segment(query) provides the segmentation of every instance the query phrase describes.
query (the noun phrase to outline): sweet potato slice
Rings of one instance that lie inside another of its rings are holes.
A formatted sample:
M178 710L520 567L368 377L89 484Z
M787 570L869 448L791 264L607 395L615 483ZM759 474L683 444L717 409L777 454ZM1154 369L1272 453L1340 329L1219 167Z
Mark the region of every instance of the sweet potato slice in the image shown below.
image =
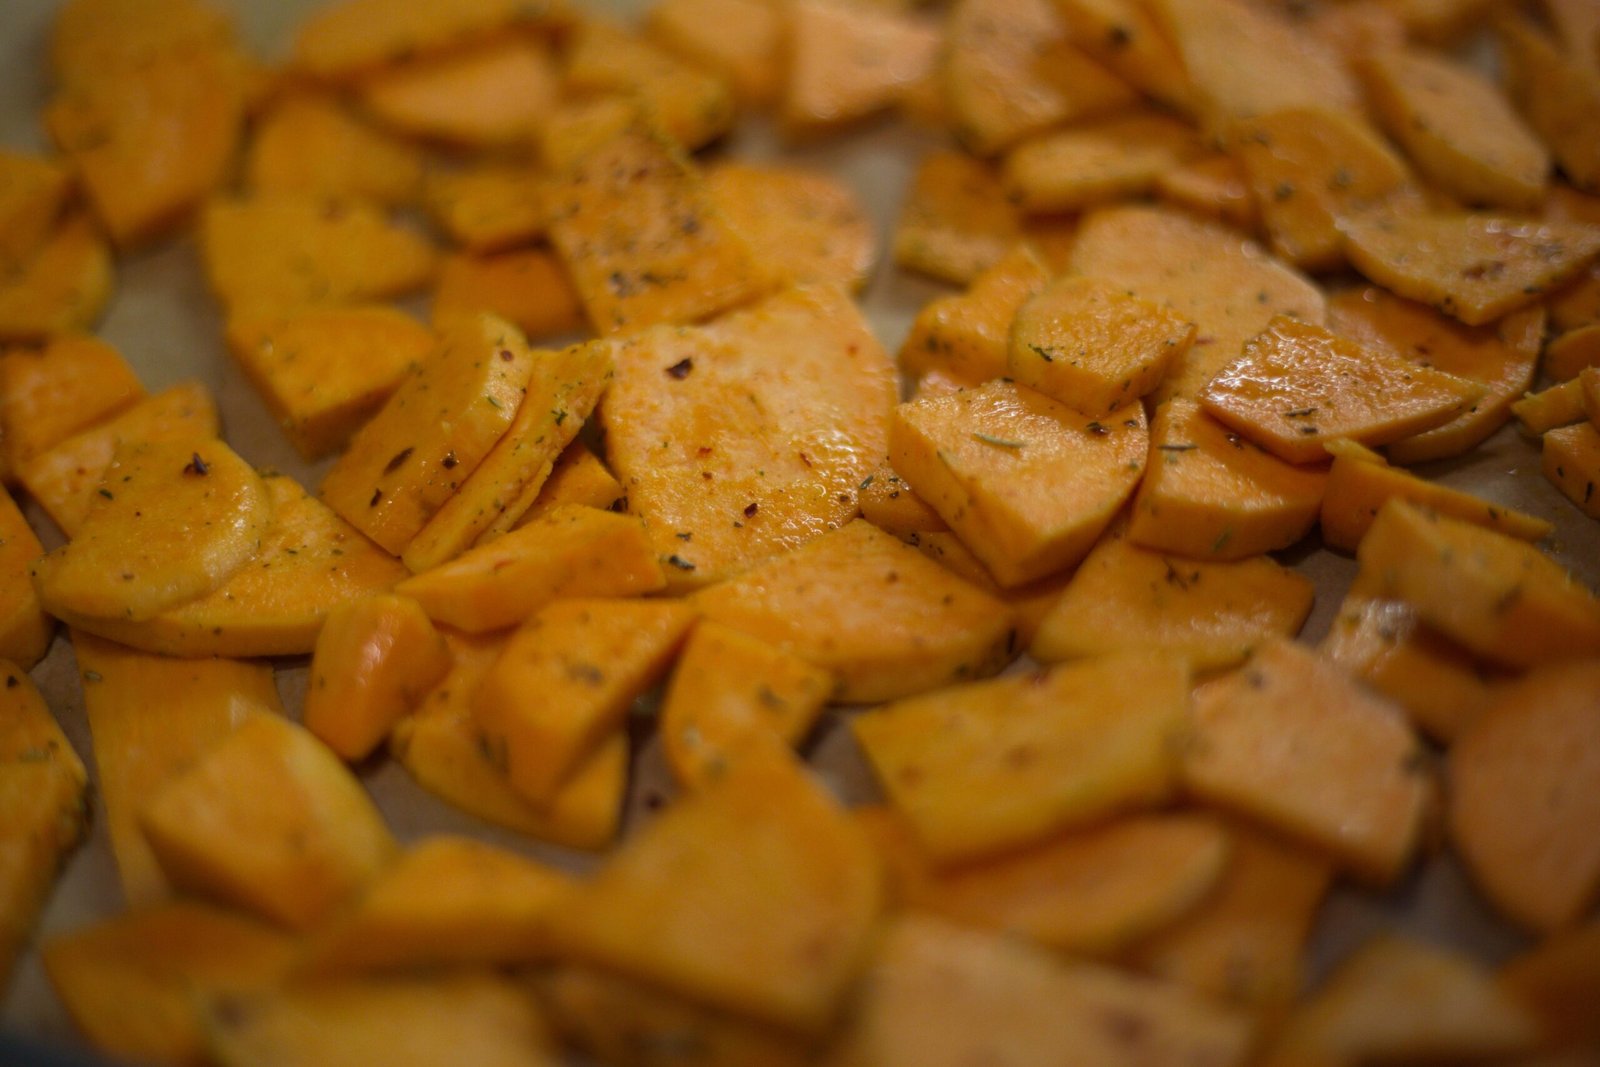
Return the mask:
M112 851L126 904L136 909L167 898L170 889L141 831L138 820L141 807L159 788L192 765L198 757L252 716L283 714L270 665L218 659L169 659L136 651L75 630L72 637L93 744L99 794L104 801ZM151 694L166 695L153 705Z
M1435 52L1402 48L1367 57L1359 66L1369 101L1387 133L1403 147L1418 170L1438 186L1469 204L1515 209L1532 208L1541 200L1550 169L1549 154L1490 80L1473 69Z
M1234 157L1220 153L1206 156L1165 172L1156 179L1155 192L1160 200L1206 218L1214 218L1249 233L1257 232L1260 227L1259 211L1246 172Z
M139 823L162 871L176 888L244 908L291 930L309 930L347 904L394 858L397 847L374 803L348 769L310 733L281 717L260 713L247 718L188 767L161 784L140 806ZM262 796L275 798L272 804L259 803Z
M297 949L289 936L249 917L199 902L185 901L136 910L52 937L42 947L45 974L70 1015L93 1046L109 1056L187 1065L207 1062L205 1029L195 1000L196 994L242 993L273 988L289 974Z
M488 748L515 790L535 804L550 804L570 776L624 723L631 704L664 677L696 617L693 608L679 601L574 599L555 601L534 614L517 630L480 684L471 709Z
M1573 186L1591 193L1600 191L1600 146L1591 132L1600 124L1600 62L1590 57L1587 70L1577 55L1569 56L1556 43L1523 18L1511 16L1496 23L1508 95L1530 127L1535 131Z
M294 41L291 64L299 70L321 79L343 79L385 64L487 39L518 26L534 27L559 23L566 18L564 5L557 0L467 0L442 7L428 0L345 0L326 6L301 23Z
M1197 693L1192 738L1182 757L1183 783L1193 795L1238 811L1332 855L1340 865L1370 882L1389 883L1400 874L1418 846L1429 788L1418 742L1399 710L1365 692L1343 672L1300 646L1281 640L1264 644L1243 668Z
M93 329L111 297L115 273L110 252L103 237L86 216L73 213L64 220L24 264L0 279L0 341L38 341L56 334Z
M1600 653L1600 601L1557 563L1527 543L1475 525L1429 513L1401 500L1390 500L1382 508L1358 548L1358 557L1376 595L1397 597L1414 605L1424 621L1492 662L1519 667Z
M939 371L962 383L976 385L1004 375L1008 368L1009 339L1015 317L1024 303L1045 289L1052 272L1036 253L1025 245L1015 247L977 275L967 292L935 299L919 310L897 358L903 372L920 377Z
M782 12L761 0L662 0L651 5L644 18L650 36L672 52L698 66L712 70L728 81L740 103L750 107L761 107L777 96L782 75L779 53L786 32Z
M997 168L959 151L933 151L922 158L913 176L892 237L892 255L898 266L958 285L970 285L982 273L995 265L1023 238L1019 214L1005 197Z
M1444 424L1483 396L1484 386L1464 378L1418 366L1350 340L1324 328L1279 316L1259 335L1247 342L1242 356L1214 377L1201 392L1201 405L1207 413L1290 463L1315 463L1327 454L1324 443L1345 437L1367 445L1386 444Z
M1197 326L1196 340L1182 360L1175 360L1155 398L1158 403L1176 396L1194 398L1211 378L1239 356L1245 342L1262 330L1275 315L1291 315L1311 324L1324 321L1324 297L1309 281L1227 227L1193 218L1182 212L1157 207L1125 206L1092 211L1084 220L1071 256L1071 270L1120 286L1133 295L1163 305Z
M695 595L694 602L706 618L741 630L834 673L840 683L834 699L844 702L867 702L891 699L931 689L952 679L979 677L995 672L1015 654L1011 613L1005 605L868 523L856 521Z
M489 313L505 319L534 341L555 336L580 333L586 323L578 295L559 260L547 249L538 248L483 255L451 255L442 260L430 314L436 329L445 329L449 320Z
M491 760L470 708L480 683L506 644L506 636L463 637L448 635L454 660L452 670L426 697L418 711L398 723L389 740L391 753L421 787L480 820L541 840L574 849L596 850L606 847L616 835L629 773L629 745L621 730L605 741L547 805L534 806L511 787L502 769Z
M578 884L567 873L473 838L441 835L423 838L407 848L347 912L314 935L296 969L300 974L320 976L429 967L529 963L544 959L550 951L550 913Z
M564 84L568 95L614 94L637 106L664 134L686 149L698 149L730 131L737 116L734 98L728 84L714 73L678 59L649 40L606 20L590 19L583 22L565 51Z
M1600 1020L1591 1009L1600 993L1600 923L1590 921L1580 926L1555 934L1509 960L1499 972L1499 983L1538 1018L1549 1043L1575 1047L1600 1040Z
M1202 154L1204 146L1196 133L1185 123L1158 112L1135 111L1040 133L1012 146L1004 160L1003 179L1009 198L1025 211L1036 213L1077 211L1102 202L1139 196L1149 191L1160 174Z
M1551 378L1557 381L1565 381L1576 377L1582 370L1592 367L1600 368L1600 316L1590 325L1570 329L1546 344L1541 368Z
M1508 687L1467 726L1450 751L1449 830L1476 882L1502 914L1531 929L1545 933L1574 922L1585 915L1600 888L1600 849L1591 831L1600 815L1600 802L1591 786L1600 770L1600 709L1593 698L1600 689L1600 662L1593 660L1538 668Z
M44 553L43 547L9 493L0 487L0 658L28 670L32 668L47 652L54 634L54 624L42 609L38 595L29 577L29 569Z
M866 958L883 897L881 870L865 836L821 785L798 768L787 775L758 779L734 776L680 801L630 840L557 913L555 932L561 955L657 985L690 998L802 1034L820 1035L836 1017L847 988Z
M859 310L841 290L792 289L702 328L649 330L614 346L615 376L601 411L608 461L627 491L630 511L644 519L672 588L692 588L726 577L853 519L858 485L885 457L888 420L896 391L892 366Z
M263 479L273 500L273 522L263 536L257 557L208 595L177 606L140 623L116 618L67 615L70 625L143 650L165 655L250 657L297 655L311 652L328 611L346 601L387 590L406 573L397 561L369 542L288 476L270 475Z
M226 12L203 0L73 0L60 6L50 33L48 56L54 74L62 83L74 84L112 76L198 48L228 46L234 39L233 23Z
M788 9L788 71L778 110L779 120L791 136L817 134L868 117L893 105L906 90L929 76L943 41L936 24L910 14L828 0L799 0Z
M1512 405L1512 410L1519 420L1523 430L1530 434L1541 435L1550 430L1584 421L1588 416L1582 381L1576 377L1534 393L1528 393Z
M119 449L96 492L99 498L69 542L40 559L31 570L42 602L53 612L144 621L171 607L208 594L255 558L273 517L273 500L259 474L237 454L214 437L125 444Z
M1420 215L1408 217L1373 216L1347 220L1344 227L1349 261L1366 276L1399 296L1425 303L1471 327L1491 322L1536 301L1541 293L1555 289L1582 270L1600 251L1600 226L1563 223L1530 223L1479 215Z
M1323 470L1287 464L1209 416L1194 401L1178 398L1159 406L1151 428L1151 461L1134 499L1127 535L1134 544L1201 560L1236 560L1287 547L1302 538L1314 525L1327 478Z
M946 531L948 526L935 510L919 497L903 479L887 464L883 464L857 487L863 519L903 540L916 533Z
M429 174L423 186L423 203L433 220L456 243L470 251L484 253L505 250L535 240L545 232L546 211L542 170L524 163L485 163Z
M423 186L423 159L420 150L356 117L332 97L312 92L293 93L278 101L255 123L244 166L247 187L257 193L309 194L332 200L369 198L385 204L407 205L416 201Z
M565 504L580 505L605 511L623 511L625 503L625 494L621 484L580 438L571 443L557 460L548 478L527 512L517 520L514 528L520 529Z
M1542 469L1547 479L1589 517L1600 519L1600 445L1600 433L1592 423L1581 423L1548 431L1544 436L1542 452Z
M1044 663L1124 651L1152 652L1165 649L1184 657L1197 672L1232 666L1244 660L1259 645L1273 636L1294 637L1310 611L1314 592L1310 581L1264 556L1229 562L1198 562L1174 558L1133 545L1124 536L1108 536L1088 555L1040 625L1029 652Z
M1191 113L1194 107L1193 92L1181 57L1144 5L1134 0L1063 0L1056 5L1073 42L1128 83L1150 97L1182 113Z
M57 162L38 155L7 149L0 151L0 236L0 270L8 274L25 264L43 244L54 227L72 189L72 181L67 170Z
M1322 855L1289 844L1250 825L1229 820L1225 825L1230 847L1228 862L1212 894L1171 926L1139 942L1125 957L1134 967L1204 994L1247 1007L1269 1010L1285 1008L1301 994L1306 946L1320 905L1332 881L1333 867Z
M227 325L226 341L231 352L299 454L310 461L340 449L436 345L433 333L408 315L383 305L365 305L345 308L310 309L283 316L236 318Z
M876 239L872 224L855 192L832 175L795 168L724 162L707 171L707 186L716 205L731 226L743 232L760 260L777 262L783 282L800 285L829 284L856 291L864 287L874 263Z
M8 469L18 472L29 460L69 437L121 412L146 394L135 373L117 349L102 340L82 333L57 336L40 350L18 348L0 354L0 442Z
M544 118L560 95L559 75L549 49L536 38L507 37L473 49L397 64L366 76L360 84L359 97L366 109L385 125L407 135L477 150L528 147L535 143Z
M965 685L886 706L851 720L853 729L891 802L911 821L919 841L936 864L953 863L1040 841L1053 833L1121 811L1159 804L1175 785L1175 741L1182 735L1188 700L1188 669L1179 658L1159 655L1121 655L1103 657L1042 672Z
M549 236L566 265L591 323L603 334L624 333L657 323L680 323L706 319L752 299L769 287L748 243L717 213L711 196L698 172L665 137L634 126L592 148L549 186Z

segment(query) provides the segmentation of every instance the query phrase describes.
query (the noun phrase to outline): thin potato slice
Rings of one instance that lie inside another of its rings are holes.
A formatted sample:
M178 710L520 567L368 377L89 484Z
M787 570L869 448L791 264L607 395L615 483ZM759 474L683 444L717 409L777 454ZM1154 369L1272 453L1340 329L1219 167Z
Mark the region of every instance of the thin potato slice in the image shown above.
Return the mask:
M29 578L29 570L44 553L42 545L9 493L0 487L0 658L29 670L46 654L54 635L54 623L43 611L37 591Z
M688 150L700 148L729 132L738 114L730 87L722 78L692 63L687 63L630 30L602 19L585 19L565 51L564 86L568 95L589 96L606 93L627 100L630 109L636 105L667 136ZM559 167L559 163L550 156L547 133L546 159Z
M802 770L770 778L730 778L680 801L630 840L557 912L556 939L563 956L603 967L704 1003L805 1035L824 1033L840 1011L847 988L866 959L883 898L882 874L867 839L827 791Z
M1258 232L1260 228L1259 212L1246 172L1234 157L1220 153L1207 156L1164 173L1156 180L1156 194L1159 199L1203 217L1219 220L1248 233Z
M95 337L76 333L58 336L38 350L20 348L0 353L0 444L8 469L19 472L29 460L71 436L113 417L144 397L145 391L133 369L115 347Z
M794 168L723 162L707 171L707 186L721 213L735 229L743 231L760 259L777 263L785 283L801 285L830 284L856 291L864 287L874 263L876 238L872 224L855 192L831 174Z
M979 273L966 292L931 300L919 310L897 358L903 372L923 378L937 372L961 384L977 385L1007 373L1009 340L1015 318L1024 303L1045 289L1050 280L1051 270L1031 248L1020 244Z
M1593 423L1585 422L1548 431L1543 438L1542 469L1547 479L1561 491L1570 501L1591 518L1600 519L1600 442L1600 435Z
M892 253L897 266L958 285L971 285L981 273L996 265L1023 238L1019 213L1005 198L998 169L961 151L932 151L921 159L910 182L892 239Z
M8 149L0 149L0 271L8 273L24 265L43 244L54 227L72 189L72 181L66 169L56 162L41 156Z
M367 197L385 204L413 204L423 189L423 157L416 147L374 128L349 112L333 97L308 92L294 93L277 102L255 124L245 162L246 187L257 193L311 194L332 200Z
M1600 771L1600 660L1538 668L1507 688L1467 726L1450 751L1449 830L1477 884L1501 912L1523 926L1545 933L1571 924L1586 914L1600 889L1600 847L1592 830L1600 816L1600 801L1592 787Z
M260 476L237 454L213 437L122 445L97 491L100 498L70 542L40 559L31 570L42 602L53 612L144 621L169 608L210 593L255 558L273 517L273 500Z
M1600 253L1600 226L1563 223L1532 223L1480 215L1421 215L1409 217L1374 216L1347 220L1344 227L1349 261L1367 277L1402 297L1425 303L1471 327L1491 322L1536 301L1541 293L1555 289L1579 272Z
M510 37L470 50L388 67L363 79L358 93L366 109L384 124L403 134L478 150L530 147L536 142L544 119L560 95L559 75L549 49L536 39Z
M1529 393L1511 406L1527 434L1541 435L1550 430L1584 421L1587 417L1587 406L1584 394L1584 383L1577 375L1570 379L1535 393Z
M883 464L859 486L859 499L863 519L905 541L913 534L946 531L948 526L935 510L922 500L888 464Z
M1134 545L1122 536L1108 536L1089 554L1045 616L1029 651L1043 663L1124 651L1168 651L1183 656L1197 673L1232 666L1246 659L1259 644L1275 636L1294 637L1310 611L1314 592L1311 581L1262 555L1233 562L1196 562L1167 556Z
M1198 692L1194 713L1193 736L1181 760L1186 789L1204 799L1241 812L1331 855L1338 863L1364 879L1382 884L1394 881L1418 847L1429 788L1418 742L1399 710L1365 692L1341 670L1300 646L1281 640L1264 644L1245 667Z
M1558 381L1570 380L1587 368L1593 367L1600 368L1600 314L1593 324L1571 329L1549 342L1545 349L1542 370L1551 378Z
M954 687L878 709L851 720L854 731L891 803L909 819L921 844L937 865L1001 853L1120 811L1157 805L1169 795L1176 780L1176 741L1183 736L1190 673L1183 661L1169 655L1112 655L1031 674Z
M1061 0L1057 6L1072 41L1131 85L1157 101L1185 114L1192 113L1194 107L1193 92L1186 70L1173 42L1167 38L1145 6L1135 0Z
M868 523L857 521L695 595L694 602L706 618L738 629L832 672L840 681L835 700L860 703L893 699L932 689L953 679L981 677L998 671L1016 653L1011 611L1001 602Z
M503 318L523 332L532 341L581 332L586 324L579 297L559 260L546 248L536 248L485 255L449 255L442 261L433 298L431 314L435 328L443 332L452 319L468 318L487 313Z
M1106 201L1135 197L1151 190L1160 174L1202 154L1201 138L1187 125L1162 113L1136 111L1041 133L1012 146L1004 161L1003 179L1009 198L1024 210L1033 213L1076 211Z
M779 57L785 31L782 12L763 0L662 0L650 6L644 18L650 36L676 55L697 66L711 70L726 80L743 106L758 108L768 103L778 94L782 73Z
M293 44L292 66L317 78L337 80L409 57L424 55L491 37L519 25L534 26L559 23L566 17L563 3L554 0L462 0L443 6L428 0L343 0L325 7L301 23Z
M1386 502L1358 548L1358 557L1376 595L1396 597L1414 605L1424 621L1490 661L1519 667L1600 653L1600 600L1554 561L1527 543L1472 524L1428 513L1400 499Z
M423 202L433 220L456 243L470 251L485 253L517 247L542 236L547 222L542 170L524 163L495 164L487 163L428 174L423 187Z
M1200 395L1206 412L1290 463L1314 463L1328 455L1324 442L1344 437L1368 445L1386 444L1447 423L1484 394L1483 386L1463 378L1417 366L1319 327L1279 316L1245 346L1243 355L1211 380Z
M111 253L99 231L85 215L73 213L67 217L21 267L0 277L0 341L37 341L59 333L90 330L96 325L113 292L114 271Z
M556 462L549 477L527 512L517 520L514 528L519 529L544 516L563 504L581 505L605 511L624 511L625 497L622 485L580 438L571 443Z
M911 87L927 78L943 41L935 23L895 11L828 0L798 0L790 6L788 16L788 71L778 110L779 120L791 136L822 133L870 116L891 106Z
M1591 55L1586 68L1582 58L1565 54L1556 43L1524 19L1511 16L1496 23L1509 96L1532 130L1536 131L1572 185L1588 192L1600 192L1600 143L1592 134L1600 121L1600 62Z

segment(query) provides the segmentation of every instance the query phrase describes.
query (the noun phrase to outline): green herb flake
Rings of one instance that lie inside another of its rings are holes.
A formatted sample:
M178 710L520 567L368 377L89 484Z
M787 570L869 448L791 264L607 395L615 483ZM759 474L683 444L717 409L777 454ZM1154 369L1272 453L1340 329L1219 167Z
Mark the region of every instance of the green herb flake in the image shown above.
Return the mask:
M1023 441L1006 439L980 432L973 432L972 437L976 440L997 447L1016 450L1022 449L1027 443Z

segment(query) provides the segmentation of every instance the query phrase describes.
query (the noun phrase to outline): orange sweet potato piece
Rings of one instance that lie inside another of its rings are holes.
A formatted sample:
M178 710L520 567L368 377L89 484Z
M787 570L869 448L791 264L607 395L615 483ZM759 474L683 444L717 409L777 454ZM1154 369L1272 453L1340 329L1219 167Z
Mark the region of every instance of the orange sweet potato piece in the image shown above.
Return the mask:
M423 185L423 157L418 148L375 128L350 112L331 96L302 91L278 100L255 124L245 161L246 186L256 193L310 194L332 200L369 198L385 204L407 205L417 200Z
M72 181L67 170L57 162L41 156L6 149L0 151L0 270L9 273L26 263L43 244L54 227L72 189Z
M397 64L365 76L358 91L362 103L381 123L407 135L474 149L532 147L544 119L560 94L559 76L548 48L535 38L507 37L471 50Z
M1499 974L1499 983L1536 1016L1550 1043L1577 1048L1600 1039L1600 1021L1592 1009L1600 990L1600 922L1592 921L1549 937L1506 962Z
M1550 430L1586 420L1587 412L1582 381L1575 377L1537 392L1527 394L1512 405L1512 410L1522 424L1522 429L1529 434L1541 435Z
M1217 422L1192 400L1174 399L1158 407L1150 430L1152 458L1136 494L1128 529L1129 539L1135 544L1196 559L1236 560L1287 547L1305 535L1315 522L1327 477L1321 469L1290 465Z
M119 413L143 397L145 392L135 373L114 346L86 334L64 334L37 350L19 348L0 354L0 442L9 470L19 471L26 462L69 437Z
M29 577L30 568L44 553L43 547L9 493L0 487L0 658L29 671L47 652L54 634L54 624L42 609L39 597Z
M830 284L857 291L864 287L874 263L877 236L856 193L836 177L821 172L795 168L724 162L707 171L707 186L716 205L731 226L743 232L760 260L775 262L784 282L801 285Z
M1242 356L1213 378L1200 394L1206 412L1290 463L1312 463L1326 456L1325 441L1344 437L1369 445L1386 444L1444 424L1484 394L1483 386L1463 378L1421 367L1357 343L1321 327L1279 316L1259 335L1247 343Z
M662 0L650 6L644 17L649 34L663 46L693 64L714 71L728 82L741 104L758 108L777 96L782 74L778 53L786 31L781 12L763 0Z
M1587 68L1578 56L1569 56L1551 39L1524 18L1510 16L1496 22L1508 96L1531 128L1536 132L1572 185L1587 192L1600 192L1600 145L1591 133L1600 121L1600 63L1591 56Z
M487 312L505 319L533 340L580 332L586 324L579 298L560 262L546 249L538 248L481 255L465 254L448 256L442 261L432 303L432 323L441 330L453 318L468 318Z
M972 284L978 275L997 264L1023 237L1018 211L1007 200L996 168L961 151L932 151L921 159L913 176L892 237L892 255L898 266L958 285Z
M1571 380L1583 370L1590 367L1600 368L1600 320L1592 324L1571 329L1552 340L1546 345L1541 367L1548 376L1557 381Z
M730 131L737 116L734 98L728 83L712 72L678 58L647 39L611 22L592 18L584 21L566 49L564 69L565 88L570 96L619 95L638 107L665 135L688 150L698 149Z
M917 533L947 531L948 526L935 510L919 497L903 479L886 462L859 485L858 496L863 519L903 540Z
M1174 45L1154 20L1150 11L1136 0L1063 0L1056 6L1073 42L1128 83L1150 97L1182 113L1191 113L1194 106L1193 93L1183 62Z
M548 478L527 512L517 520L514 528L521 528L565 504L575 504L606 511L624 511L625 496L622 485L580 438L568 445L554 465Z
M556 0L461 0L444 7L427 0L343 0L320 9L300 24L292 49L292 64L297 69L320 79L343 79L404 58L426 55L490 38L518 26L531 27L561 23L566 17L563 4Z
M516 247L539 238L545 231L546 213L542 170L524 163L481 163L428 175L423 186L424 205L437 225L456 243L473 252L486 253Z
M1589 517L1600 519L1600 439L1600 433L1592 423L1585 422L1548 431L1543 438L1542 469L1547 479Z
M943 41L934 23L910 14L829 0L798 0L788 8L788 72L779 103L778 118L790 135L814 135L870 116L894 104L901 94L930 75Z
M1259 210L1245 170L1233 156L1217 153L1164 172L1156 180L1155 192L1160 200L1204 217L1214 218L1251 234L1259 230Z
M952 679L979 677L995 672L1015 655L1011 612L1003 603L945 570L918 552L868 523L858 520L695 595L694 602L705 618L745 632L835 674L839 681L835 700L861 703L891 699L932 689Z
M25 263L0 279L0 341L38 341L60 333L91 330L97 323L112 294L114 275L111 253L99 231L83 214L69 214Z
M1025 211L1035 213L1077 211L1102 202L1137 197L1152 189L1159 175L1203 153L1202 141L1187 124L1158 112L1133 111L1039 133L1013 146L1004 157L1003 179L1009 198Z
M229 14L205 0L73 0L60 6L49 39L49 60L55 76L66 85L115 77L128 70L170 60L193 50L231 46L235 34Z
M931 300L918 313L897 357L903 372L920 377L939 371L964 384L978 384L1007 373L1009 340L1015 317L1025 302L1045 289L1052 272L1035 252L1026 246L1016 246L976 276L967 292Z
M1192 738L1182 757L1183 782L1191 794L1245 814L1332 855L1336 862L1366 880L1386 885L1400 874L1418 846L1429 789L1417 739L1398 709L1368 694L1338 668L1290 641L1276 640L1261 646L1247 665L1197 693Z

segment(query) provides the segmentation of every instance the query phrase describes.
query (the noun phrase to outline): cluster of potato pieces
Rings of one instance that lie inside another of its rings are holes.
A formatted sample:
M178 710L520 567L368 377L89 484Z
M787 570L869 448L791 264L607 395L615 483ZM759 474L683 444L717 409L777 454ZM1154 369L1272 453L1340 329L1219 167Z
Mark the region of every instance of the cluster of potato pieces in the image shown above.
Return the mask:
M68 0L52 36L54 158L0 152L0 462L66 540L48 554L8 495L0 512L0 974L20 953L89 812L85 770L27 674L66 622L93 737L96 790L129 911L43 939L43 967L85 1037L107 1053L152 1063L557 1064L570 1050L621 1065L1319 1064L1438 1061L1581 1065L1600 1057L1600 600L1539 547L1549 522L1416 476L1401 465L1465 454L1515 415L1543 440L1544 472L1577 509L1600 508L1600 7L1578 0L1499 10L1475 0L959 0L937 13L868 0L657 0L639 32L544 0L342 0L306 20L284 68L259 65L203 0ZM315 494L230 450L205 387L183 383L153 396L92 328L112 289L112 260L191 221L236 362L305 460L337 455ZM813 138L893 110L955 137L920 163L892 242L896 264L961 287L922 309L894 363L850 295L867 283L876 237L852 190L828 175L694 155L762 111L791 139ZM1494 909L1538 939L1502 968L1399 935L1363 944L1307 996L1302 955L1330 883L1392 887L1443 839ZM385 747L422 787L489 823L599 857L583 877L467 837L398 843L352 769ZM795 752L834 704L873 705L847 719L886 802L847 810ZM634 711L660 686L653 730L679 795L618 844ZM1271 556L1313 533L1360 569L1319 647L1294 641L1312 606L1313 583ZM281 707L269 658L312 654L300 723ZM1506 78L1498 86L1444 47L1489 25ZM383 303L432 285L430 325ZM444 253L398 210L420 211L451 248ZM596 339L542 349L534 343L589 329Z

